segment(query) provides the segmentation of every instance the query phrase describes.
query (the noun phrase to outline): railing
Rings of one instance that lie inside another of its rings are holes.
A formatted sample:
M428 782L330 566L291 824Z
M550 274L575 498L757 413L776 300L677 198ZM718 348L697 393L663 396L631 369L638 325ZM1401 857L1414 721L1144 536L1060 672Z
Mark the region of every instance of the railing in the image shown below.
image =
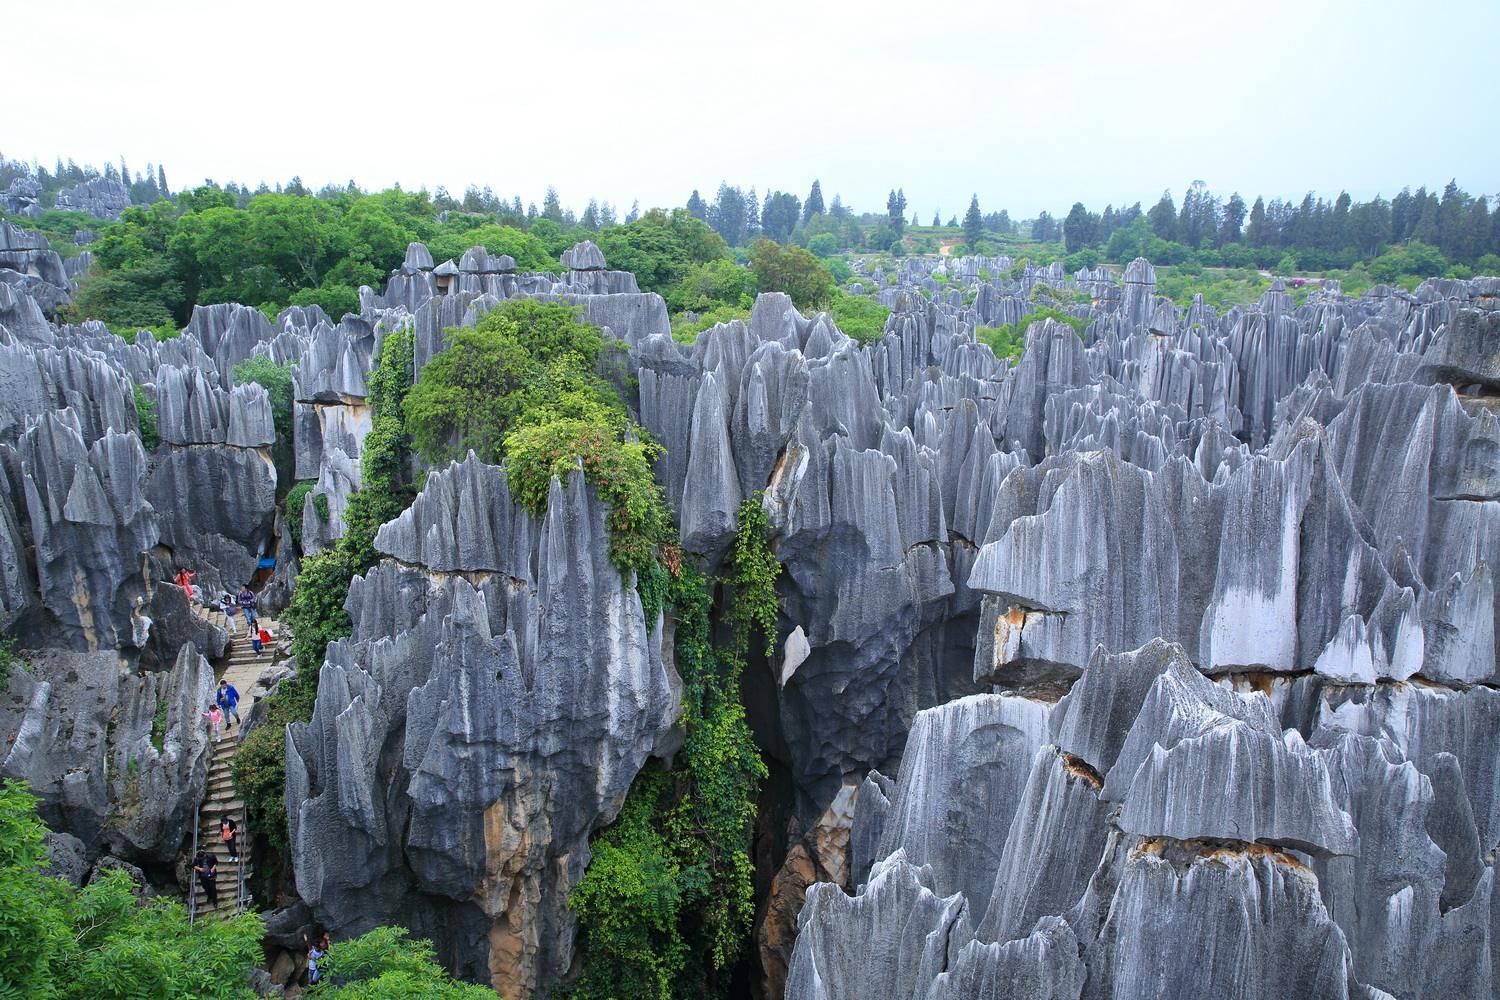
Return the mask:
M239 824L236 832L235 847L237 860L237 880L236 913L244 913L249 905L249 898L245 873L245 864L246 850L248 846L248 833L246 812L243 807L240 811Z
M189 918L190 927L194 924L196 915L196 903L200 882L199 875L194 866L197 861L198 830L200 822L201 804L195 805L192 833L192 844L190 856Z

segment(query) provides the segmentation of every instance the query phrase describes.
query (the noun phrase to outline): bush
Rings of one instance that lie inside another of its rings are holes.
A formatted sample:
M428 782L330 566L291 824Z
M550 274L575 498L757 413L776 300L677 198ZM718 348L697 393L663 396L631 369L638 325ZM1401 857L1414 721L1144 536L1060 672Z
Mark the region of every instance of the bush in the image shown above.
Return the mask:
M264 387L270 399L275 439L272 449L273 460L277 470L279 484L290 484L293 479L294 458L292 421L293 417L293 389L290 363L280 366L263 354L240 361L232 368L232 378L236 385L254 383Z
M834 257L825 261L825 265L837 284L842 285L847 283L854 277L854 273L848 262L841 257Z
M305 497L316 485L315 481L305 480L299 482L287 492L283 505L283 514L294 542L300 547L302 538L302 517L305 506Z
M661 447L645 440L624 440L623 427L612 427L598 419L559 417L529 424L509 436L506 442L508 484L513 497L538 517L545 513L551 480L555 477L565 482L575 466L581 466L586 479L595 485L601 499L611 506L608 516L610 558L622 574L646 572L655 559L659 545L668 539L670 517L651 465L661 453Z
M1070 315L1055 307L1042 307L1024 317L1017 324L1006 324L1000 327L980 327L976 329L976 339L990 347L998 358L1019 358L1024 353L1025 335L1030 325L1050 318L1070 326L1081 338L1088 327L1088 320Z
M495 992L485 987L454 981L438 964L433 946L426 939L413 939L404 927L382 925L355 939L339 942L330 949L320 966L325 973L320 983L307 990L306 996L328 1000L392 1000L426 998L433 1000L494 1000Z
M431 463L462 458L471 448L486 462L499 462L504 455L504 441L531 408L556 402L560 393L573 393L572 397L613 398L613 391L599 378L589 379L605 345L600 330L581 321L573 307L514 299L487 314L476 327L449 329L445 348L424 365L422 379L405 401L406 424L419 451Z
M1087 247L1067 256L1064 260L1064 268L1071 273L1085 267L1092 268L1097 267L1102 261L1102 257L1098 251L1091 247Z
M1384 283L1399 283L1404 278L1422 278L1442 276L1450 265L1437 248L1417 241L1412 241L1396 247L1374 259L1369 266L1370 273L1378 281Z
M752 304L755 291L755 279L750 270L727 259L721 259L693 266L680 282L670 288L665 296L668 307L673 313L685 311L703 312L726 306L745 309Z
M1486 253L1479 257L1475 267L1476 274L1484 276L1500 276L1500 255L1493 253Z
M261 921L254 913L189 925L185 907L165 898L138 899L135 886L123 871L109 871L81 890L41 872L48 855L43 841L47 831L36 812L37 801L21 782L0 782L0 963L0 996L90 1000L113 997L190 998L250 998L254 995L249 986L250 973L260 958Z
M819 258L829 258L840 250L839 240L834 234L825 232L813 236L808 240L807 249L815 256Z
M676 342L688 345L695 343L699 334L715 325L736 320L749 321L750 309L721 306L690 319L687 314L680 314L672 318L672 337Z
M782 246L762 237L751 246L751 267L755 277L757 289L762 292L782 292L788 294L799 309L808 310L826 308L835 289L832 276L819 260L806 250L796 246Z
M136 413L138 419L139 435L143 447L148 454L155 450L160 440L157 410L154 396L140 384L134 384L132 388Z
M842 332L858 341L862 346L877 340L883 335L886 321L891 311L871 298L835 292L830 311L835 323Z

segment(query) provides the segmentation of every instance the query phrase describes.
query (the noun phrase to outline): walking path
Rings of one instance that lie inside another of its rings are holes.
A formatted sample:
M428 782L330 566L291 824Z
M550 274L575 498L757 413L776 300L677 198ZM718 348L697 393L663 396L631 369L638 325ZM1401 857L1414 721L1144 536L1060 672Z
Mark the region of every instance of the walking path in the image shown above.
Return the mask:
M193 877L194 907L195 914L217 913L229 915L251 909L254 902L248 890L252 872L245 805L232 780L229 766L239 745L240 727L226 725L223 736L214 746L214 754L209 773L207 795L199 810L197 838L198 849L215 853L218 862L217 907L209 907L198 879ZM257 682L262 673L279 660L277 649L284 637L281 627L274 619L261 615L259 621L274 637L272 645L259 655L254 653L243 618L236 616L237 632L231 634L225 655L215 662L216 681L227 680L241 695L238 708L241 719L248 718L250 710L260 694ZM239 833L237 843L241 859L239 863L230 862L228 849L220 835L220 821L227 814L235 820ZM199 616L228 631L227 619L219 610L194 606Z

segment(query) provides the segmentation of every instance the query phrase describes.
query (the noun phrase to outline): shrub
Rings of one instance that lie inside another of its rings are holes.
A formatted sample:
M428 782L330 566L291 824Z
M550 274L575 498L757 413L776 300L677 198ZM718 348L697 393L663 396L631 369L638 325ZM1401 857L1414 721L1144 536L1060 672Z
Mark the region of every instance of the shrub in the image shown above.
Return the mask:
M689 345L695 343L699 334L716 325L736 320L749 321L750 309L722 306L691 319L685 313L672 317L672 337L676 342Z
M815 256L819 258L829 258L840 250L838 238L833 233L819 233L808 240L807 249Z
M305 506L305 497L316 485L315 481L305 480L297 483L287 492L283 505L283 515L286 519L293 541L300 547L302 539L302 517Z
M644 573L655 560L658 546L668 538L670 518L651 464L662 453L659 446L645 440L623 440L621 431L596 420L560 417L528 425L510 435L506 441L508 485L514 498L538 517L545 513L551 480L556 477L564 481L576 465L582 468L586 479L595 485L601 499L611 506L608 516L610 558L622 574Z
M81 890L43 873L46 828L36 813L36 799L21 782L0 782L0 927L0 996L90 1000L109 997L148 997L172 1000L250 997L249 976L261 955L259 941L264 928L254 913L189 925L185 907L166 898L138 899L136 887L123 871L110 871Z
M330 1000L394 1000L398 998L429 998L433 1000L493 1000L495 993L486 987L454 981L438 964L433 946L425 939L413 939L404 927L382 925L355 939L337 942L319 965L326 974L319 983L306 991L309 997Z
M263 354L239 362L232 368L232 378L236 385L256 383L266 390L270 399L275 437L272 453L278 476L278 483L292 483L294 458L292 420L293 414L291 364L279 365Z
M139 434L143 448L149 453L155 450L160 441L157 409L154 397L141 384L134 384L132 388L135 407L138 420Z
M841 331L864 345L879 339L883 334L886 321L891 311L871 298L835 292L830 311L835 323Z
M613 394L602 379L590 384L583 374L592 372L605 347L601 331L580 321L575 308L515 299L488 313L476 327L449 329L446 346L424 366L421 382L411 391L405 403L406 424L417 448L430 463L462 458L471 448L485 461L498 462L504 454L504 442L529 408L554 399L560 390L597 396Z
M1024 317L1017 324L1006 324L1000 327L979 327L976 331L976 339L990 347L998 358L1019 358L1024 352L1026 330L1034 323L1047 319L1051 319L1067 324L1082 338L1089 320L1068 315L1060 309L1052 307L1042 307Z
M750 270L727 259L721 259L693 266L681 280L669 289L665 297L669 309L673 312L689 311L702 312L722 307L749 308L753 301L755 290L755 278Z

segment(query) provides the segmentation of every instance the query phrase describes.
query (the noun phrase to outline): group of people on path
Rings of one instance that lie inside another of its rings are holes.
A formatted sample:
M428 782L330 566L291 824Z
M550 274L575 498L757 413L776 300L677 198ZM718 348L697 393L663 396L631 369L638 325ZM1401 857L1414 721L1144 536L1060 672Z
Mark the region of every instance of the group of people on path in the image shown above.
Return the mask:
M207 907L212 909L218 906L217 871L218 858L216 853L210 850L200 850L193 858L192 867L203 890ZM238 843L238 825L231 815L227 813L221 817L220 836L227 848L229 861L237 864L240 859Z
M208 720L211 735L215 743L219 741L222 730L226 732L231 724L228 720L232 717L234 725L242 725L237 706L241 696L236 688L225 679L220 679L214 701L202 715Z
M231 636L237 634L236 614L242 612L246 621L247 632L254 652L258 655L264 655L274 637L259 623L257 607L258 601L256 596L246 584L236 596L226 592L220 597L219 610L225 615Z

